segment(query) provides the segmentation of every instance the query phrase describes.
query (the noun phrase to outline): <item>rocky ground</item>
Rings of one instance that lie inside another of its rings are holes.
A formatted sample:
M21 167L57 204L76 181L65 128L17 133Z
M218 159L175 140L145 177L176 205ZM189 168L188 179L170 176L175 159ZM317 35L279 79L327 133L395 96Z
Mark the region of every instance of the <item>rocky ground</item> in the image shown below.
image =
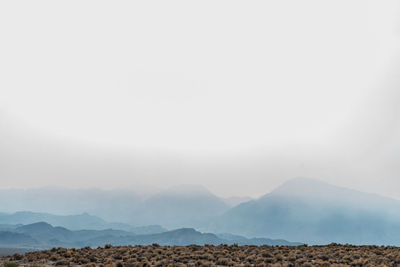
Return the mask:
M54 248L50 250L27 253L23 255L18 254L0 258L1 266L9 267L22 266L88 266L113 266L117 267L128 266L400 266L400 248L396 247L339 245L333 244L325 246L299 246L295 247L285 246L239 246L235 245L229 246L225 245L215 246L210 245L200 246L160 246L155 244L151 246L129 246L113 247L109 245L95 249L88 248L76 249Z

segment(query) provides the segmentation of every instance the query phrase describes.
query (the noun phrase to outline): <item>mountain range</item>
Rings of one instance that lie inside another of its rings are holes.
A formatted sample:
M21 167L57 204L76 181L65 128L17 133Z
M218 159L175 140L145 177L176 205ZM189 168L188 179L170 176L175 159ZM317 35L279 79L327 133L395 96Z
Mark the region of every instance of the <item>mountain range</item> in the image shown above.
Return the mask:
M18 225L31 224L38 222L46 222L50 224L74 230L88 230L86 229L97 230L112 229L128 231L138 234L143 234L160 233L168 230L158 225L139 226L135 227L124 223L111 223L104 220L102 218L84 213L76 215L57 215L46 213L41 213L24 211L22 212L16 212L11 214L5 213L0 213L0 229L6 230L16 224Z
M136 226L149 225L160 225L171 229L183 227L199 227L211 218L221 215L228 210L235 204L246 202L248 198L235 198L223 199L216 196L202 186L184 185L150 194L142 194L135 191L117 190L84 189L78 190L59 188L51 188L0 190L0 211L8 212L23 211L29 210L41 214L43 221L62 226L66 224L53 221L49 214L59 214L63 215L80 214L82 220L74 220L78 225L68 224L68 228L75 230L85 228L85 225L79 225L80 221L89 223L92 229L104 229L103 222L96 218L87 216L88 213L111 222L117 219L118 223L122 223ZM30 223L33 221L22 222L14 218L19 223ZM117 228L113 225L105 227ZM122 225L117 227L121 230ZM72 219L68 217L63 220Z
M219 242L250 242L260 244L270 239L280 239L309 244L348 243L357 244L400 245L400 201L333 185L318 180L307 178L296 178L287 181L269 193L257 199L244 200L232 207L225 202L202 187L185 186L172 188L140 199L135 202L136 196L130 198L128 192L119 195L115 192L106 192L103 199L99 192L78 191L72 194L81 198L72 198L69 204L73 206L81 204L79 208L84 211L91 210L96 212L96 216L83 213L76 215L56 215L48 213L22 212L0 214L0 231L17 234L28 234L16 230L23 225L42 222L74 231L90 230L101 236L92 236L94 244L101 243L105 234L109 235L109 242L139 243L150 240L169 243L161 237L171 229L195 229L200 232L213 233ZM37 190L26 191L28 197L16 200L22 208L24 201L32 200L35 191L37 204L28 202L26 206L40 208L40 204L50 196L40 195ZM54 207L58 207L60 213L67 213L67 192L58 197L52 195ZM91 244L89 239L72 241ZM68 244L69 240L57 238L51 238ZM197 242L204 240L205 236L199 234ZM193 232L179 231L187 236ZM34 240L42 239L28 233ZM125 203L122 210L117 203ZM112 218L114 222L107 222L106 218ZM16 234L15 238L27 238ZM214 242L210 236L206 236L210 242ZM109 200L108 205L102 205ZM0 198L4 198L3 193Z
M400 245L400 201L336 186L331 185L317 180L306 178L296 178L288 181L269 193L256 200L243 203L231 209L215 220L208 230L223 231L249 236L267 236L271 238L280 238L298 241L310 244L326 244L334 242L339 243Z
M210 244L216 245L223 244L231 244L266 245L298 245L301 243L294 243L283 240L276 240L260 238L256 239L250 239L240 236L220 236L210 233L202 233L192 228L182 228L166 232L149 234L137 234L125 231L108 229L106 230L86 230L72 231L62 227L56 227L44 222L39 222L33 224L18 226L7 231L0 231L0 246L5 247L19 247L40 249L54 247L81 247L90 246L92 247L103 246L107 244L118 245L147 245L155 243L162 245L186 245L195 244L199 245Z

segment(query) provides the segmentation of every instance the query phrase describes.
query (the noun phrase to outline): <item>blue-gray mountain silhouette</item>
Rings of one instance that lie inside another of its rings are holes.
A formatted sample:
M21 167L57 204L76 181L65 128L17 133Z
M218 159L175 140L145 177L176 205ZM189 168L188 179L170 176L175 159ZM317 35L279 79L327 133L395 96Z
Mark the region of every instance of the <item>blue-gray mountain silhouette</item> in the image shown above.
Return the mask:
M11 227L12 228L14 224L31 224L39 222L46 222L52 225L59 226L73 230L97 230L112 229L128 231L138 234L145 234L158 233L167 231L168 230L158 225L139 226L135 227L124 223L111 223L106 221L101 218L86 213L75 215L57 215L46 213L41 213L24 211L10 214L6 213L0 213L0 230L6 230Z
M286 182L270 193L258 199L241 204L233 208L217 219L211 228L215 231L222 231L251 236L267 236L271 238L280 238L314 244L321 244L334 242L341 243L364 244L387 244L400 245L400 201L375 195L331 185L317 180L305 178L297 178Z
M278 244L285 245L298 245L301 243L294 243L283 240L261 239L247 239L243 237L232 237L225 239L211 233L201 233L192 228L183 228L156 234L136 234L129 232L118 230L86 230L72 231L62 227L56 227L44 222L39 222L34 224L19 226L12 230L8 231L0 232L0 245L12 247L29 247L38 249L58 246L67 247L81 247L90 246L95 247L107 244L120 245L147 245L155 243L162 245L186 245L195 244L199 245L210 244L218 245L219 244L231 244L236 243L240 244L263 245L274 245Z
M222 214L230 208L223 199L219 198L201 186L177 186L149 196L144 197L133 191L108 190L110 191L93 189L89 190L77 190L57 188L55 189L47 188L24 190L0 190L0 210L4 211L13 212L25 210L38 212L36 221L22 221L24 216L34 216L27 214L16 214L12 223L20 223L24 224L42 221L76 230L81 229L104 229L104 222L92 216L87 216L86 212L111 222L116 221L124 224L136 226L160 225L170 229L185 227L195 227L200 226L211 218ZM67 217L61 218L55 218L42 213L53 214L80 214L78 218ZM112 225L111 228L130 230L122 225ZM2 221L0 213L0 223L11 223Z

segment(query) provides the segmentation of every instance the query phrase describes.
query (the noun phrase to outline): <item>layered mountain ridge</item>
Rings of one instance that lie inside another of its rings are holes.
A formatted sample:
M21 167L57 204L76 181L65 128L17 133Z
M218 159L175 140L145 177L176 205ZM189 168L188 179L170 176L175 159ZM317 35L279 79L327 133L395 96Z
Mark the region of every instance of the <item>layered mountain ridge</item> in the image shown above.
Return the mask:
M0 247L14 247L43 249L53 247L83 247L90 246L92 247L103 246L107 244L118 245L150 245L154 243L162 245L189 245L194 244L198 245L211 244L215 245L224 244L270 245L300 245L300 243L289 242L285 240L277 240L258 238L260 239L250 239L240 236L233 236L226 238L210 233L202 233L192 228L182 228L160 233L144 234L136 234L132 232L111 229L103 230L86 230L72 231L62 227L56 227L44 222L40 222L16 227L12 230L4 231L0 231Z
M271 192L256 200L240 204L226 212L223 216L219 217L211 229L218 231L222 230L247 236L268 236L272 238L283 238L313 244L325 244L333 242L340 243L367 244L400 244L399 238L400 234L400 201L371 194L332 185L317 180L306 178L296 178L286 182Z
M112 219L119 220L118 213L130 218L131 223L119 222L110 223L100 217L83 213L78 215L60 216L47 213L19 212L12 214L0 214L0 232L14 232L21 225L43 222L75 231L83 230L102 231L111 230L115 232L103 232L102 234L111 234L113 242L119 243L114 234L125 236L122 240L136 242L127 232L137 235L155 235L177 229L190 228L203 232L216 234L219 239L230 240L228 237L240 236L259 245L267 239L280 239L312 244L345 243L359 244L400 245L400 201L333 185L318 180L307 178L295 178L284 183L269 193L257 199L242 202L232 207L202 187L184 186L164 191L136 202L125 203L125 209L113 208L110 202L107 207L115 213ZM121 195L113 205L131 199ZM105 195L101 202L110 199L110 195ZM53 201L68 201L62 197ZM259 238L263 239L259 244L255 240ZM91 206L101 210L102 206ZM93 201L101 195L97 193ZM83 207L87 207L88 203L84 202Z

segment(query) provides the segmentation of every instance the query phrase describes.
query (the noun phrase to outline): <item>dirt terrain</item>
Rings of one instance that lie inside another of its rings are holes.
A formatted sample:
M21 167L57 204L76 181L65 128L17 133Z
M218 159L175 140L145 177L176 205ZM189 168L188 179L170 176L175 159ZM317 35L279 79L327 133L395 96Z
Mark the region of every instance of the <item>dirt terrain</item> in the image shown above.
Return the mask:
M94 249L89 248L77 249L54 248L50 250L27 253L23 255L18 254L0 258L1 266L37 266L112 266L118 267L127 266L400 266L400 247L339 245L335 244L324 246L299 246L295 247L289 246L251 246L223 245L215 246L211 245L199 246L194 245L188 246L160 246L155 244L151 246L127 246L115 247L108 245Z

